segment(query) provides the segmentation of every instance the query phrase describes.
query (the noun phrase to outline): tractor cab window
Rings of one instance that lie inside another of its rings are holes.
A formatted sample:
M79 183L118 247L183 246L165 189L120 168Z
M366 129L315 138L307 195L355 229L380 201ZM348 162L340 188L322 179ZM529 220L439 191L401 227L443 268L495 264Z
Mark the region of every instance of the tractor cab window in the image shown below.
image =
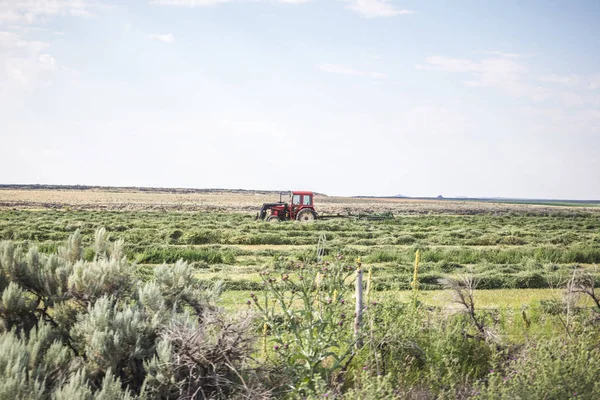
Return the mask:
M292 200L292 205L300 205L301 203L301 195L293 195Z
M308 195L304 195L303 198L303 205L308 206L312 205L312 197Z

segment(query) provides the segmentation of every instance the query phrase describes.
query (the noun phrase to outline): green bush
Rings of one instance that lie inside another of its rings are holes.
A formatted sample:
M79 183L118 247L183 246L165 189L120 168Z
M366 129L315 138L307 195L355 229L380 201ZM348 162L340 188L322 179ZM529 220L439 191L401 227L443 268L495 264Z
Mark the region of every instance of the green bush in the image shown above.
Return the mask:
M249 329L250 319L236 320L226 317L215 308L214 301L222 289L222 284L205 285L195 277L195 271L181 259L171 266L164 265L155 268L151 279L144 284L136 279L136 267L126 260L123 241L110 242L106 230L98 229L94 238L94 255L91 261L83 260L82 236L77 230L55 254L45 255L32 246L28 251L9 242L0 243L0 289L2 293L0 307L0 399L117 399L150 398L179 399L182 393L202 392L208 398L226 398L238 392L250 397L250 388L237 371L244 371L245 361L253 351L253 337Z
M496 369L492 369L487 380L487 385L483 384L479 385L480 392L475 398L486 399L564 399L570 398L595 399L600 397L600 362L600 350L598 346L598 336L587 333L572 339L562 337L545 340L525 347L515 361Z
M483 341L471 338L464 334L470 323L459 314L451 317L444 317L436 310L429 312L419 306L391 301L378 306L373 312L372 319L379 322L377 328L373 330L374 340L371 345L375 351L369 354L365 362L366 370L389 378L397 389L396 393L401 398L409 398L418 392L425 398L456 398L459 391L465 389L469 391L469 384L487 375L494 358L494 347Z

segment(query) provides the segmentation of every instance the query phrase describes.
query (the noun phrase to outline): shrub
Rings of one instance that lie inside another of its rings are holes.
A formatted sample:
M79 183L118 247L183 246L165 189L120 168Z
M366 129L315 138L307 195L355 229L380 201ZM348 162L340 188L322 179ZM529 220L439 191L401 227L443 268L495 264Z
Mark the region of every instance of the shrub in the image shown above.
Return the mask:
M493 369L488 378L488 384L479 384L480 392L476 398L487 399L563 399L575 397L585 399L592 399L600 397L600 382L598 378L600 374L600 351L597 345L597 337L589 334L583 334L577 338L571 339L560 337L537 342L526 347L515 361L509 364L505 368Z
M374 338L371 344L373 350L364 362L364 369L370 373L388 377L396 389L395 395L400 398L457 398L456 392L460 390L468 390L470 384L484 377L489 371L494 354L493 347L481 340L474 339L464 334L471 323L459 314L448 317L435 310L428 311L420 306L391 301L377 308L372 317L378 324L372 333Z
M207 398L221 398L242 391L249 397L254 389L243 380L246 357L251 353L252 334L247 322L224 317L214 306L214 300L220 293L222 285L207 286L195 278L193 269L181 259L172 266L158 266L149 281L142 285L135 276L136 267L126 260L123 241L111 242L105 230L99 228L94 237L94 258L90 261L83 260L82 236L78 231L70 236L66 245L59 248L56 254L40 254L34 246L26 252L19 246L6 242L0 244L0 289L3 293L0 308L0 398L57 399L119 399L148 398L159 390L166 399L177 399L192 392L203 392ZM163 380L164 374L154 374L159 368L163 371L173 371L173 380Z
M231 394L243 389L247 399L260 392L260 388L244 386L244 382L239 380L242 365L253 351L254 337L250 334L252 319L247 316L240 320L227 320L216 314L211 314L198 325L188 322L172 324L163 334L157 346L158 350L156 356L146 363L146 368L149 372L145 385L147 395L153 398L228 398Z

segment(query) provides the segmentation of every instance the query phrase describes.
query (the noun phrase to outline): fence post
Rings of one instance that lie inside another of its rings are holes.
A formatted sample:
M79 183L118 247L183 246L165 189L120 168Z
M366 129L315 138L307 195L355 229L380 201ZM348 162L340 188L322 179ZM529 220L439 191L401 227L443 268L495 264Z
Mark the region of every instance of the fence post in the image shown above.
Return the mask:
M354 330L354 336L356 340L356 347L361 349L362 345L362 341L359 337L362 323L363 305L363 273L360 262L358 264L356 279L356 287L355 291L356 299L355 311Z

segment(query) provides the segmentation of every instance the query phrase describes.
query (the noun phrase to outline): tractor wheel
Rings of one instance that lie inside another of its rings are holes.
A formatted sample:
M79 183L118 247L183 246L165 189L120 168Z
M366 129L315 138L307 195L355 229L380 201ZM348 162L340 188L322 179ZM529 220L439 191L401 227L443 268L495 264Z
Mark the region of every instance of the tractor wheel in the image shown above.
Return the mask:
M278 217L273 215L267 218L267 222L272 223L279 223L280 221Z
M304 209L299 212L296 217L297 220L303 222L312 222L316 219L316 215L315 214L312 210L308 209Z

